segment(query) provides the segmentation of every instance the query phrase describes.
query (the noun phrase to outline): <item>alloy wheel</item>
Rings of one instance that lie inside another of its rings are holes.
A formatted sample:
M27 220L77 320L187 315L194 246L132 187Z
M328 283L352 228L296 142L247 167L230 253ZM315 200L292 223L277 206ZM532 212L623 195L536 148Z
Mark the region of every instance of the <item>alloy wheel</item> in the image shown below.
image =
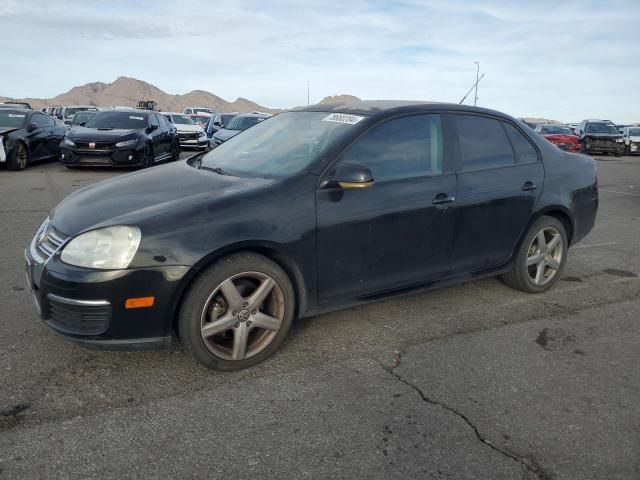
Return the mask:
M201 336L207 349L216 356L225 360L239 361L253 356L264 350L275 338L283 322L285 314L285 301L283 291L271 276L258 272L242 272L226 279L209 296L204 306L201 316Z
M536 285L541 286L550 282L555 276L561 267L564 253L564 246L562 236L556 228L552 227L545 227L534 237L528 249L526 264L528 276L531 282Z
M28 161L28 156L26 148L23 144L19 143L16 147L16 162L19 170L26 168Z

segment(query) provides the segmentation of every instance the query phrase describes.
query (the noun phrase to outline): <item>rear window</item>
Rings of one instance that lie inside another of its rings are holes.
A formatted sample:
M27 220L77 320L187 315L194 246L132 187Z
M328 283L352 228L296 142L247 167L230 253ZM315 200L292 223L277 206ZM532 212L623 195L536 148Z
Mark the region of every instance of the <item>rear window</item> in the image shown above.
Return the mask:
M459 141L462 164L462 170L469 171L510 166L515 164L514 151L500 122L491 118L474 115L455 114L454 119Z

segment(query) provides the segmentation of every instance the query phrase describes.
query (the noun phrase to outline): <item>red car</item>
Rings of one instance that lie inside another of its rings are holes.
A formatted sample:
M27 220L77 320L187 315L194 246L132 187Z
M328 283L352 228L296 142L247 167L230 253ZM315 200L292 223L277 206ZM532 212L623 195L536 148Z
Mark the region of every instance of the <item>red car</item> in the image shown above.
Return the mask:
M535 131L543 136L548 140L563 150L571 152L581 152L582 148L578 136L573 133L571 127L564 125L540 124L536 126Z

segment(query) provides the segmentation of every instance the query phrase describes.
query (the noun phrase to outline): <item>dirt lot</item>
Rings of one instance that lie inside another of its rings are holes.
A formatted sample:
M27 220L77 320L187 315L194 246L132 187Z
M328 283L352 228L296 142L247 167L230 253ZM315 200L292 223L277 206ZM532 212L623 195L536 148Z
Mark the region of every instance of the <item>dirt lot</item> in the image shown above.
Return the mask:
M274 358L248 371L221 374L200 368L177 346L163 352L119 353L88 351L67 342L36 319L25 285L22 252L37 225L58 201L75 189L123 172L92 170L68 171L56 163L39 165L17 173L0 170L0 326L0 479L17 478L290 478L621 479L640 478L640 216L640 158L602 158L598 163L601 201L596 230L571 250L563 278L552 291L536 297L517 292L491 279L298 321L287 344ZM395 351L401 352L400 366L394 367Z

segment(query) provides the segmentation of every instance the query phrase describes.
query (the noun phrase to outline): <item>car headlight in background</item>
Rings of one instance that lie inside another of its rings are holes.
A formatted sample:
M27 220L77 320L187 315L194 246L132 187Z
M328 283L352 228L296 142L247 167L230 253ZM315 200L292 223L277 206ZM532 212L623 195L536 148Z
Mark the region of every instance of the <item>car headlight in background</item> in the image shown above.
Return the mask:
M76 145L72 140L66 137L65 136L63 143L68 146L75 147Z
M115 146L118 148L133 146L137 143L137 139L131 139L133 140L128 140L116 143Z
M623 139L622 138L618 138L614 140L618 143L622 143L623 141Z
M128 267L136 252L141 240L141 232L139 228L130 226L111 226L86 232L73 239L62 251L61 260L66 263L80 267L102 269L123 269Z
M202 130L198 132L198 137L201 137L206 136L206 132L203 130Z

